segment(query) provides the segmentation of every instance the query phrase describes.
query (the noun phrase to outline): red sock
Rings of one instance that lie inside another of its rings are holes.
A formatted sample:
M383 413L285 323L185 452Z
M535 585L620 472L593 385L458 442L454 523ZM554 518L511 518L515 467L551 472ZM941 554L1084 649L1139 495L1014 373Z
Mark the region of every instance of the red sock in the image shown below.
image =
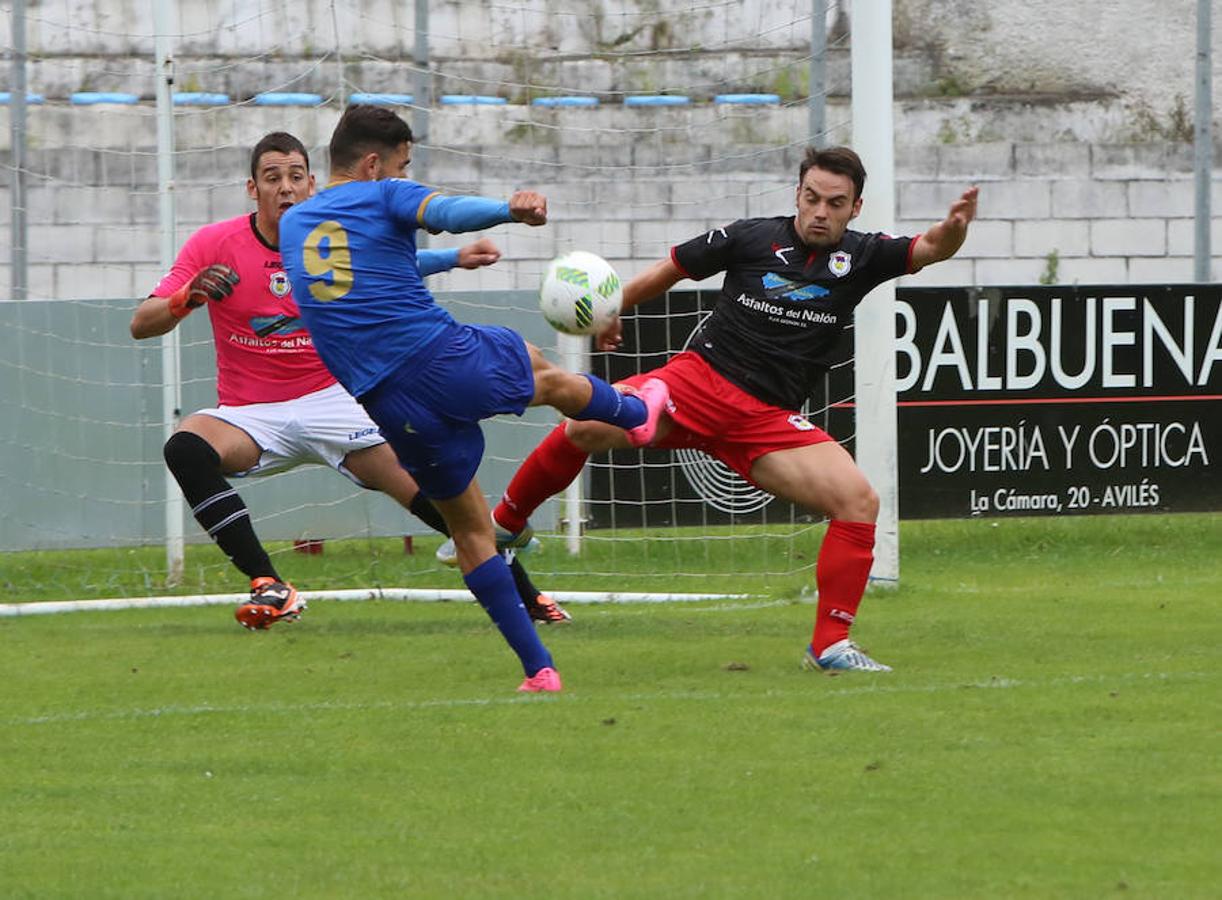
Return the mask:
M816 564L816 579L818 591L817 611L812 640L812 647L817 657L829 646L847 637L865 589L872 564L875 535L875 524L832 520L825 535Z
M530 515L547 499L567 487L580 472L589 455L570 441L565 432L565 424L561 422L525 460L513 477L493 515L498 524L513 532L522 531Z

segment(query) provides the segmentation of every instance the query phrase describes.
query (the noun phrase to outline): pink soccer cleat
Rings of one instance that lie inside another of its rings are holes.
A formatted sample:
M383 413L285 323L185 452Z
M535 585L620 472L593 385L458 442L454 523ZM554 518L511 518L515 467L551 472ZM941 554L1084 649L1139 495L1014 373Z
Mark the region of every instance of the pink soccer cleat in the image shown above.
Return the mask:
M532 676L526 678L518 688L518 692L532 693L553 692L559 692L562 688L560 676L553 668L545 667Z
M650 378L644 382L636 392L636 396L647 406L647 420L635 428L625 430L631 446L639 448L648 445L655 437L662 412L671 410L674 406L670 402L668 385L660 378Z

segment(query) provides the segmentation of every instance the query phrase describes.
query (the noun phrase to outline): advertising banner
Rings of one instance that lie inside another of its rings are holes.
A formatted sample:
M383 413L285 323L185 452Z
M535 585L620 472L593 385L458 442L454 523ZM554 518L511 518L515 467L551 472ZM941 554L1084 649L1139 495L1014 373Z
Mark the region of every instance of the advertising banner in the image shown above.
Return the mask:
M897 293L897 372L901 518L1212 510L1222 507L1222 314L1219 285L1126 286L907 289Z
M899 289L897 293L896 353L900 518L1084 514L1222 510L1222 285L1117 285ZM591 525L655 525L794 520L808 514L763 494L720 464L696 452L620 451L591 465ZM615 379L658 366L681 347L714 302L716 291L669 294L666 312L648 307L625 320L626 344L635 355L596 355L604 376ZM855 427L850 331L842 357L805 408L809 418L852 451Z

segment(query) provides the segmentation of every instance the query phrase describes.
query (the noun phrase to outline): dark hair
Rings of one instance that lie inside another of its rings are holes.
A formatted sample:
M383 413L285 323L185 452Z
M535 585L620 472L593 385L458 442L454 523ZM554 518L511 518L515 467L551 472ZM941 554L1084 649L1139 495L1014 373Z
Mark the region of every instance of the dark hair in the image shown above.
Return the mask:
M302 142L291 134L284 132L272 132L262 137L252 150L250 164L251 178L257 180L258 166L262 155L268 152L278 152L286 154L301 153L308 173L310 167L308 153Z
M851 148L840 146L823 149L808 147L799 171L799 185L803 181L806 174L812 167L849 177L853 182L856 192L854 200L861 198L867 173L860 158Z
M396 114L387 108L361 104L348 106L334 130L330 143L330 160L332 168L348 169L369 152L377 152L380 156L393 151L402 144L412 142L413 138L410 127Z

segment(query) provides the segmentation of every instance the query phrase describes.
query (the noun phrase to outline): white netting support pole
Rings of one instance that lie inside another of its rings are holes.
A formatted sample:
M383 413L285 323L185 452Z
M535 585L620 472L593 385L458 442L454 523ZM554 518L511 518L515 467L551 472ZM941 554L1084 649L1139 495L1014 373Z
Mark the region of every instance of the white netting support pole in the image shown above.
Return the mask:
M808 90L809 136L808 143L822 147L826 141L826 104L827 0L811 0L811 55L809 67L809 81Z
M571 555L577 555L581 549L583 510L583 499L582 488L584 475L579 475L566 488L563 506L563 519L566 524L566 548ZM588 371L588 338L561 334L558 338L558 345L562 358L562 365L567 371L580 373Z
M1211 279L1211 213L1213 141L1212 136L1212 51L1211 0L1197 0L1197 46L1195 76L1194 152L1194 281L1207 284Z
M172 0L155 0L155 21L157 156L159 199L159 261L163 272L168 272L173 263L176 248L174 180L174 146L172 88L174 79L171 34L174 18ZM178 329L173 329L161 338L163 439L168 439L177 424L182 402L180 337ZM166 584L174 585L181 581L184 569L184 505L180 489L167 468L165 475Z
M10 269L11 299L15 301L28 299L28 245L26 153L27 135L27 81L26 6L24 0L18 0L12 7L11 25L12 35L12 53L10 107L11 185Z
M895 363L895 282L889 282L875 289L855 311L856 461L879 495L880 505L871 578L881 584L897 585L899 575L898 514L898 475ZM895 224L895 201L892 60L892 0L853 3L851 57L853 145L863 160L868 176L864 203L855 227L863 231L892 231Z
M413 64L415 68L413 109L411 125L413 133L412 179L429 184L430 142L430 110L432 102L432 88L430 66L430 25L428 0L414 0L414 23ZM418 247L428 246L428 231L421 228L417 234Z

